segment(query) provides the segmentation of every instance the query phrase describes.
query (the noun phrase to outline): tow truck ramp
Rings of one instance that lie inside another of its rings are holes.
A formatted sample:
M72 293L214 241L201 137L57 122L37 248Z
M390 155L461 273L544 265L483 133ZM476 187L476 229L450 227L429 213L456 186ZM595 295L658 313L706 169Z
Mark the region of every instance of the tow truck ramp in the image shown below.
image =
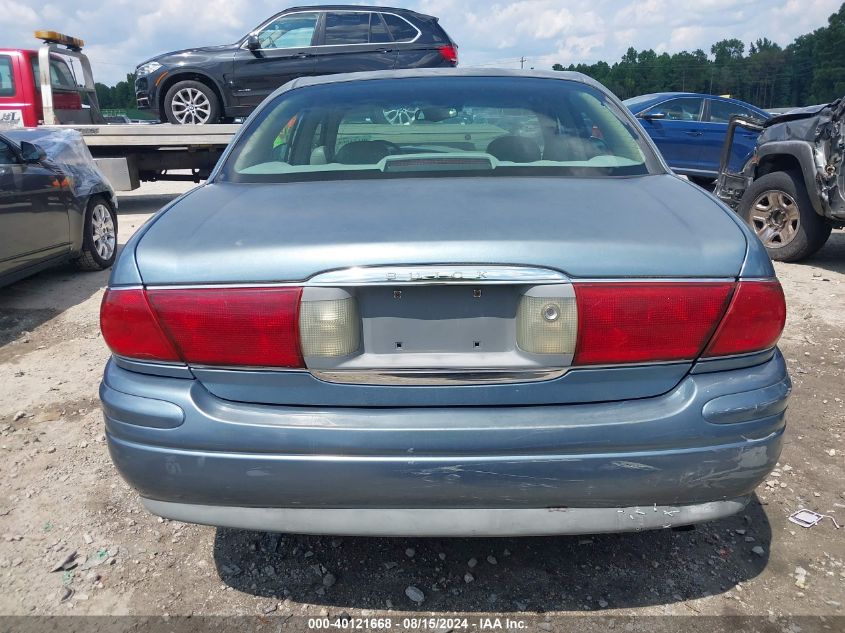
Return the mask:
M144 124L59 125L46 127L52 129L74 129L81 134L101 170L117 191L130 191L139 187L141 181L178 180L198 182L207 178L223 151L240 128L239 124L185 125L159 124Z

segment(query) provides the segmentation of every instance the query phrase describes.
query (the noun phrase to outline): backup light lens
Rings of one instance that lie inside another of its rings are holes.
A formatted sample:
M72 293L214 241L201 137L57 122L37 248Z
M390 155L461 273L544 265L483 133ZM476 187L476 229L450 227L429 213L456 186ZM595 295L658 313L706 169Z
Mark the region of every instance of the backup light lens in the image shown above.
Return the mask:
M517 343L520 349L533 354L550 355L570 355L574 353L576 344L578 315L574 297L559 297L555 298L526 296L521 297L517 315Z
M353 297L333 300L303 301L300 307L299 326L303 357L314 357L333 358L349 356L358 350L360 343L359 321L357 303Z

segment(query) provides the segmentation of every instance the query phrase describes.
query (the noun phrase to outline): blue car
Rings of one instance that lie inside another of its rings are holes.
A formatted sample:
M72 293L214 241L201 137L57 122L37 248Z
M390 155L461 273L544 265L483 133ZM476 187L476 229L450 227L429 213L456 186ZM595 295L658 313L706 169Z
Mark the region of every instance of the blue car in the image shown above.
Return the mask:
M704 94L671 92L644 95L629 99L623 102L638 118L659 149L666 161L675 172L689 177L697 182L710 183L718 177L722 149L731 117L739 115L764 121L770 118L770 114L752 105L733 99ZM741 169L753 152L758 134L751 131L738 128L729 165L734 169Z
M455 536L569 534L667 528L725 517L741 510L780 457L791 382L777 345L785 320L784 296L762 243L736 215L696 186L672 173L631 113L607 90L583 74L449 69L379 72L298 79L275 91L243 125L208 180L161 211L129 240L115 266L101 308L102 333L112 352L100 389L111 458L151 512L176 520L265 531L324 534ZM393 125L376 116L390 106L415 113L409 124Z

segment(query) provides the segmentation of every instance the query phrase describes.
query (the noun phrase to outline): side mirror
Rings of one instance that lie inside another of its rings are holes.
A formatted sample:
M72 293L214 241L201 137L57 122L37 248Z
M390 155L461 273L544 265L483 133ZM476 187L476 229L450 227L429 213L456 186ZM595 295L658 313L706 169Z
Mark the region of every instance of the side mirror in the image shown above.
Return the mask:
M259 40L257 36L252 34L248 36L246 44L247 49L254 53L262 48Z
M647 112L639 115L640 118L648 121L659 120L665 119L667 117L666 113L660 112Z
M25 163L39 163L47 158L47 154L40 146L26 141L21 141L21 156Z

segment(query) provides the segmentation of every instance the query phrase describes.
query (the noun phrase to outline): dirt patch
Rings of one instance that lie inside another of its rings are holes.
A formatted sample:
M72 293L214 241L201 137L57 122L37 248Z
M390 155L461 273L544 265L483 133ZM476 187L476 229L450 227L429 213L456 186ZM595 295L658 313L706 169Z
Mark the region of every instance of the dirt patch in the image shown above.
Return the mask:
M10 356L10 351L6 348L11 348L10 343L14 342L29 343L29 334L32 329L56 316L59 311L52 309L30 310L22 310L8 309L0 313L0 362L6 361Z

